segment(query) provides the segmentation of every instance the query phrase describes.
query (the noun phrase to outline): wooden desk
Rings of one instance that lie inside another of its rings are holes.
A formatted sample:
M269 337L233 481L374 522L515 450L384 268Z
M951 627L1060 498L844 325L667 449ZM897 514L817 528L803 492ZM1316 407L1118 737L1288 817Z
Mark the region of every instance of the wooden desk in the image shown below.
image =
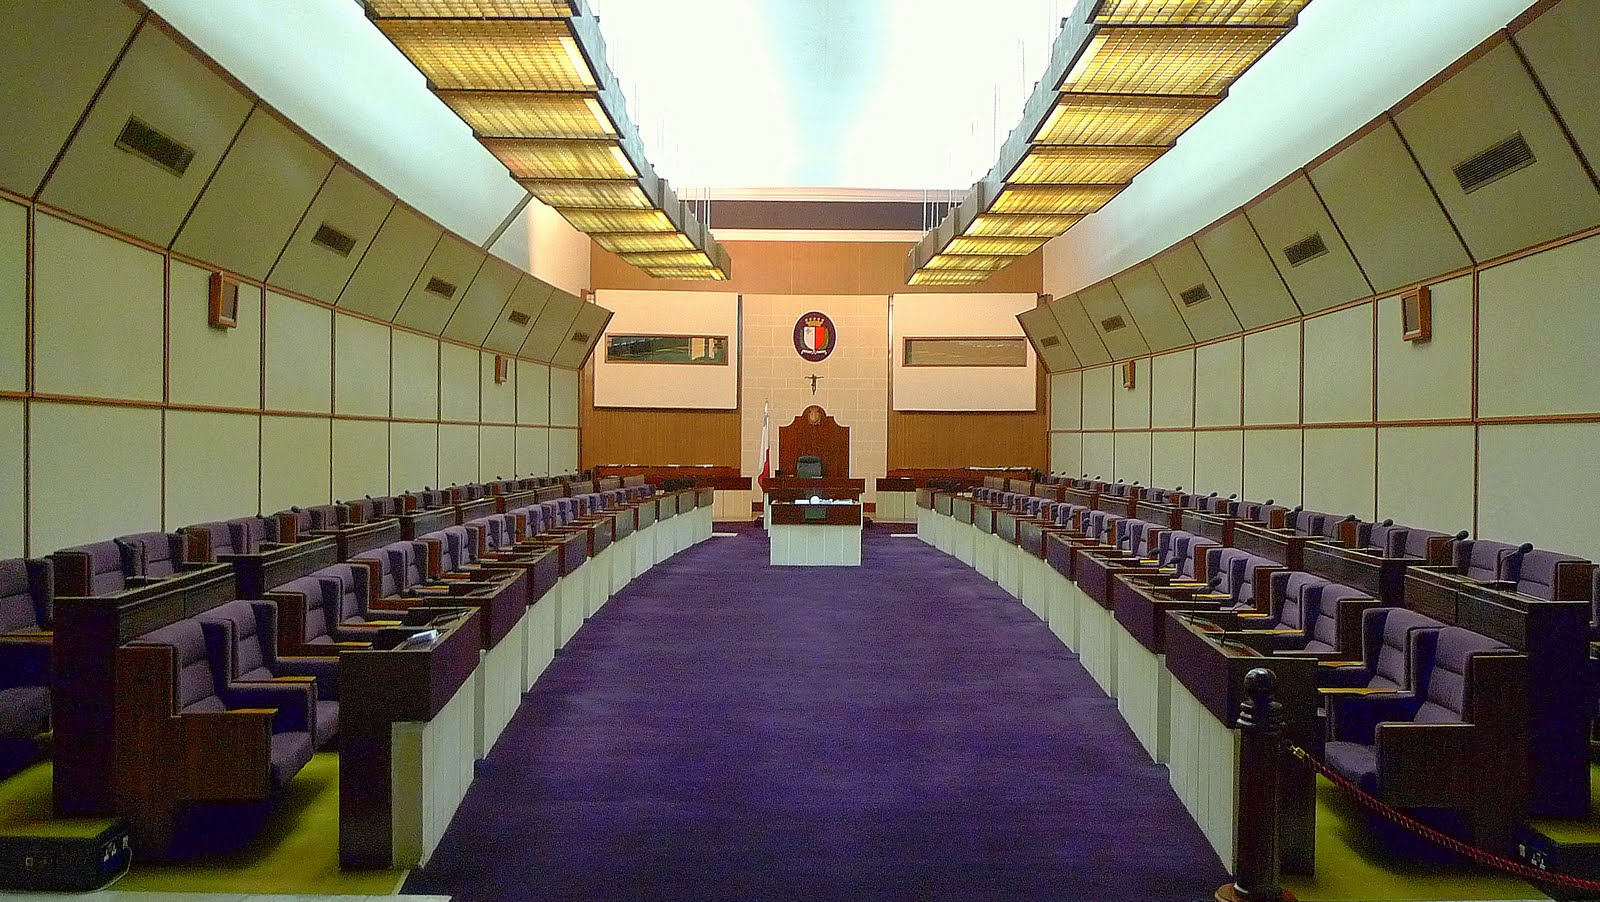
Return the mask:
M859 566L861 562L861 541L863 510L859 503L829 504L804 504L781 502L769 506L770 536L769 563L774 566Z

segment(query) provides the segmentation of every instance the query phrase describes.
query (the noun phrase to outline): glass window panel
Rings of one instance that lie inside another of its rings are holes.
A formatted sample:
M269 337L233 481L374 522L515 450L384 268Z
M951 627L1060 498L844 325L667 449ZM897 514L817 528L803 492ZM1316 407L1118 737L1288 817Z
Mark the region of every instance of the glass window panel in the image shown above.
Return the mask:
M995 337L991 338L906 338L904 342L904 366L985 367L1022 367L1027 365L1027 350L1026 339L1022 337Z
M726 365L728 361L728 338L724 336L619 335L607 336L606 357L608 363L638 363L712 365Z

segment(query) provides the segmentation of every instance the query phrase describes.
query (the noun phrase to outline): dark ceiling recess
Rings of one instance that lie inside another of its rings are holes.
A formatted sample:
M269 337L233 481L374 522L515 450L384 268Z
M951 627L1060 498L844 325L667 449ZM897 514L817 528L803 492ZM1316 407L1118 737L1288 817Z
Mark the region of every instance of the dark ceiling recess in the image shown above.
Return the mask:
M924 231L929 223L944 216L950 205L942 202L925 207L921 202L891 201L717 200L710 204L710 222L718 229L875 231Z

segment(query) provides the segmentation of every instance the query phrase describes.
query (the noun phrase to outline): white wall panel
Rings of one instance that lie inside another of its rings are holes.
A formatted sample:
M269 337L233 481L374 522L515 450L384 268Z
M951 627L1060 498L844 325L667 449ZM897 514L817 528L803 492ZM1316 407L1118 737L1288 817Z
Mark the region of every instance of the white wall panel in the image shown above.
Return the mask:
M1304 433L1304 482L1302 504L1308 508L1341 515L1353 513L1365 520L1372 521L1375 511L1376 448L1376 430L1369 429L1307 429Z
M578 468L579 437L577 430L554 428L547 431L549 443L549 461L548 466L551 474L556 475L576 472Z
M379 496L389 494L389 440L390 424L382 421L336 420L332 424L332 443L333 453L331 490L335 500L343 501L368 495Z
M1389 297L1378 301L1378 415L1380 420L1463 418L1471 415L1472 357L1472 277L1464 276L1431 286L1432 338L1426 342L1404 341L1400 297Z
M261 460L261 512L272 513L295 505L306 506L331 503L331 421L322 417L262 417Z
M478 350L444 342L440 342L440 419L468 422L479 421L480 354Z
M476 481L478 475L479 427L475 425L469 426L445 424L439 427L439 482L444 485L460 485Z
M550 471L549 464L549 445L548 430L541 428L517 427L515 437L515 453L516 473L520 477L549 475Z
M224 520L255 513L259 511L260 419L253 415L180 411L167 411L165 427L165 529L172 530L207 521Z
M440 342L433 338L397 330L392 334L392 415L399 418L439 419Z
M1600 380L1594 377L1596 336L1600 334L1600 305L1595 304L1595 286L1600 284L1600 236L1545 251L1485 270L1479 275L1479 413L1485 416L1600 412Z
M1050 388L1051 410L1050 429L1077 429L1081 427L1082 373L1075 371L1051 375Z
M439 486L438 425L431 423L397 423L390 424L390 491L396 493L419 490L425 486Z
M1087 433L1082 436L1082 467L1092 477L1108 480L1114 479L1114 436L1110 433Z
M1305 320L1304 421L1333 423L1366 422L1373 418L1373 307L1367 304Z
M1195 350L1191 349L1154 357L1140 377L1149 379L1151 387L1151 414L1153 427L1189 427L1194 424L1195 402Z
M1150 427L1151 407L1151 362L1149 358L1141 358L1131 362L1135 368L1134 388L1125 388L1121 363L1113 368L1113 383L1111 389L1113 404L1113 422L1116 429L1141 429Z
M1592 559L1600 558L1600 532L1594 528L1595 511L1600 504L1600 472L1594 465L1594 449L1600 446L1600 424L1572 423L1484 426L1480 431L1480 460L1478 534L1511 542L1533 542L1536 547L1580 555Z
M35 403L31 405L29 437L30 484L30 555L41 556L65 547L158 528L161 493L161 410L76 404ZM87 453L105 447L108 437L115 437L115 454Z
M553 368L550 371L550 424L557 426L579 426L579 371Z
M24 553L25 537L23 528L25 507L24 502L24 405L21 401L0 400L0 557L8 558L21 557Z
M933 367L904 365L904 341L921 337L1025 337L1016 315L1037 307L1037 294L1020 294L896 294L890 300L892 388L894 410L909 411L1033 411L1037 409L1037 361L1031 345L1025 341L1025 367Z
M1082 371L1083 389L1082 429L1111 429L1113 424L1113 410L1112 391L1121 389L1116 366L1102 366Z
M1241 423L1243 364L1243 339L1235 338L1196 348L1195 399L1195 426L1237 425Z
M1157 487L1193 489L1195 485L1195 457L1197 432L1157 432L1152 434L1152 471L1150 484Z
M482 426L479 431L478 480L484 482L492 480L513 478L516 473L515 452L515 428L511 426Z
M332 310L268 291L266 296L265 403L269 409L328 413L330 409L332 378Z
M390 416L390 355L391 329L381 324L346 315L336 315L334 319L335 350L334 363L335 384L334 405L335 413L368 416Z
M740 297L735 293L606 290L597 292L596 303L615 312L594 355L595 406L602 407L712 409L734 410L738 402L739 357L742 344L739 319ZM607 338L614 335L721 336L728 340L727 364L687 364L615 363L606 360Z
M550 423L550 366L519 360L515 369L517 384L517 410L516 423L526 425L530 424L543 425Z
M1297 322L1244 336L1244 422L1249 425L1298 423L1300 415L1300 324Z
M1075 477L1083 473L1082 460L1082 445L1081 434L1076 432L1065 432L1050 434L1049 467L1051 472Z
M505 381L499 383L495 382L496 354L483 352L480 363L480 418L482 422L509 424L516 422L516 372L517 362L513 359L505 359L508 370Z
M1215 492L1225 497L1243 491L1243 432L1229 430L1225 431L1203 431L1195 433L1195 468L1194 491L1204 494Z
M175 260L170 263L169 332L169 367L170 401L182 404L259 409L262 397L261 372L261 288L249 285L239 285L237 326L225 329L209 325L209 301L210 271Z
M0 200L0 390L19 391L26 390L27 252L27 210L20 205Z
M1301 503L1301 435L1298 429L1250 430L1244 433L1244 488L1243 497L1254 500L1271 499L1290 508Z
M1147 432L1115 432L1113 477L1117 480L1131 484L1137 483L1147 486L1151 485L1152 456L1151 433Z
M1473 518L1474 448L1474 428L1470 426L1380 428L1378 433L1378 516L1401 523L1447 533L1471 528ZM1497 526L1494 535L1501 535Z

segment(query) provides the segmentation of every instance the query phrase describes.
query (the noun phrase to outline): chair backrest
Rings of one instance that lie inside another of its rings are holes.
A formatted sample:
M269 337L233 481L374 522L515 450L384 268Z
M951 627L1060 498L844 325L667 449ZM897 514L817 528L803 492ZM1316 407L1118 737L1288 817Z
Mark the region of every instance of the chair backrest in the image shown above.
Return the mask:
M7 559L0 561L0 633L47 628L50 624L54 582L52 569L46 560Z
M1305 649L1311 651L1335 651L1339 646L1339 605L1342 600L1366 597L1366 593L1342 585L1324 582L1321 586L1307 586L1303 592L1302 609L1308 626L1302 627L1308 638Z
M1536 549L1523 556L1517 586L1517 592L1547 600L1564 600L1585 599L1589 588L1590 573L1595 567L1589 562L1576 556Z
M147 532L114 539L122 553L122 568L126 575L156 578L170 576L182 568L181 538L173 534L161 532Z
M463 526L453 526L439 531L444 534L445 544L441 549L441 569L445 572L458 570L477 560L477 543L472 531Z
M223 522L208 522L184 527L181 531L186 540L186 550L185 559L199 563L217 563L219 555L235 553L232 534L228 524Z
M1409 527L1395 524L1391 519L1371 524L1368 532L1367 547L1385 557L1399 557L1405 553L1405 540Z
M55 582L62 596L101 596L121 591L127 586L121 547L114 541L105 541L62 549L51 556L55 570Z
M1503 581L1516 582L1520 579L1521 564L1525 555L1533 550L1531 544L1515 545L1490 540L1476 539L1456 542L1454 561L1457 572L1469 579L1481 582Z
M1456 723L1465 721L1468 701L1467 682L1472 659L1481 655L1514 654L1513 649L1493 639L1460 627L1447 626L1438 631L1431 671L1428 676L1425 698L1414 719L1418 723Z
M252 516L226 521L235 554L259 554L262 550L262 543L276 541L277 533L273 522L265 518Z
M1273 574L1273 580L1279 604L1278 608L1273 614L1275 628L1306 630L1315 620L1316 609L1320 601L1322 589L1329 584L1327 580L1302 571L1287 571Z
M309 642L330 634L333 625L337 623L339 583L335 580L327 580L317 575L303 577L269 590L269 594L282 594L299 595L304 599L305 616L303 641Z
M1286 518L1287 525L1297 534L1310 535L1320 535L1323 519L1328 515L1315 511L1301 509L1296 509L1289 512Z
M269 622L264 615L276 612L271 602L238 600L223 604L198 616L208 648L214 680L218 681L217 693L223 692L227 682L263 668L270 670L276 665L275 615Z
M1362 621L1363 637L1363 660L1369 675L1369 687L1420 690L1419 683L1428 676L1429 668L1421 666L1431 662L1418 659L1413 648L1412 633L1423 633L1426 644L1419 650L1431 653L1433 637L1446 625L1433 618L1407 609L1392 607L1377 607L1364 612ZM1324 604L1336 604L1337 596L1331 599L1324 591Z
M308 536L314 527L312 515L308 509L295 507L274 513L270 519L277 529L279 536L286 541L298 541Z
M409 541L401 541L386 546L381 550L385 553L389 571L395 581L395 591L385 592L383 597L407 593L414 586L427 581L425 569L425 559L419 555L416 544Z
M1435 545L1460 545L1460 540L1447 534L1411 527L1407 527L1400 545L1401 553L1395 556L1425 561L1430 560L1430 553Z
M324 568L312 575L324 581L324 592L330 594L334 602L329 613L336 623L355 618L368 618L371 572L366 566L343 563Z
M174 649L175 685L176 693L175 706L181 711L196 707L211 710L221 710L225 707L218 697L217 679L213 672L202 623L197 618L186 618L143 635L134 641L143 645L167 645Z
M1217 576L1222 577L1217 590L1230 594L1235 602L1243 604L1253 602L1256 594L1255 582L1258 568L1269 567L1281 569L1282 565L1275 561L1235 548L1225 548L1219 553Z

